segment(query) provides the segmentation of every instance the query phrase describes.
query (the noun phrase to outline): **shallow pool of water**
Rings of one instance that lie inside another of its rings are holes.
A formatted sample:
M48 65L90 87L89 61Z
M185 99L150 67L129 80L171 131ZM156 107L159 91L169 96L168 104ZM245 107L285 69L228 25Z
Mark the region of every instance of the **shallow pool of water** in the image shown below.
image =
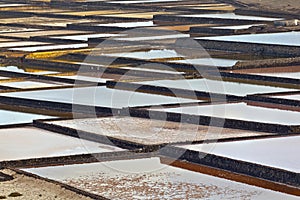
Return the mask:
M110 80L114 80L112 79L101 78L88 76L80 75L57 75L56 77L71 79L78 81L88 81L98 83L106 83L106 81Z
M266 139L252 140L232 142L219 143L212 145L209 144L205 145L200 144L198 145L193 145L183 146L185 148L197 151L204 151L210 146L212 147L208 153L231 158L235 159L269 166L299 173L300 171L300 158L299 154L300 148L299 144L300 142L300 136L293 136L289 137L279 138Z
M183 57L174 50L171 50L165 49L163 50L154 50L138 52L118 53L109 54L105 54L106 56L121 57L125 57L139 59L157 59L168 58L179 57Z
M22 128L0 129L0 161L9 160L29 159L36 158L46 157L63 156L79 154L99 153L106 152L121 151L122 149L112 146L97 143L88 141L81 139L43 130L31 127L26 127Z
M0 83L1 86L3 86L17 88L21 89L38 88L43 88L59 86L60 85L55 84L39 82L29 81L23 81L19 82L12 82Z
M300 94L294 94L292 95L277 95L271 96L269 97L276 98L284 99L293 100L300 101Z
M163 35L158 35L148 36L146 35L148 34L144 34L147 36L143 36L138 35L135 37L128 37L120 38L116 38L113 40L130 41L138 41L157 40L172 39L183 38L187 38L191 36L188 34L179 34Z
M292 91L296 91L296 90L284 88L275 87L260 85L249 84L243 83L223 81L218 80L200 79L187 80L183 79L184 80L161 80L151 81L139 82L139 84L167 87L168 88L173 88L186 89L196 91L201 91L213 93L229 94L234 95L240 96L244 96L252 94L258 94L278 92Z
M89 38L107 38L121 36L126 36L126 34L107 34L104 33L100 34L94 34L80 35L76 35L62 36L58 36L52 37L50 38L62 39L66 39L80 41L88 41Z
M45 45L50 43L39 42L29 41L15 41L13 42L4 42L0 43L0 48L8 48L15 47L26 48L22 46L26 46L41 45Z
M69 44L65 45L52 45L42 46L26 47L12 48L8 50L21 51L29 52L40 51L50 50L65 49L72 49L88 47L88 44Z
M19 112L4 110L0 110L0 125L9 125L27 123L31 123L33 120L38 119L50 119L55 117L36 114L27 113Z
M107 88L104 86L100 87L93 87L75 88L59 89L36 91L21 92L5 93L1 94L2 96L17 97L28 99L43 100L43 101L60 102L72 104L78 104L96 106L102 106L106 107L119 108L131 106L139 106L156 105L172 103L197 102L198 101L181 98L163 96L161 95L155 95L133 92L135 91L125 91Z
M0 4L0 7L13 7L24 6L27 4Z
M210 116L214 117L230 119L249 121L264 123L278 124L285 125L300 125L300 112L297 112L285 110L274 109L262 107L248 105L245 103L229 103L227 104L208 105L200 106L189 106L183 107L162 109L163 111L175 113L180 113L196 115ZM160 110L158 109L152 109L155 110Z
M286 32L282 33L273 33L253 34L236 35L228 36L221 36L203 37L196 38L199 39L212 40L221 41L240 42L255 43L266 44L285 45L296 46L300 46L300 39L299 41L300 36L300 32Z
M189 64L196 65L205 65L209 66L224 67L231 67L235 65L239 60L230 59L212 58L198 58L196 59L188 59L172 61L170 62L179 63Z
M300 72L288 72L284 73L278 72L276 73L252 73L254 74L266 76L279 77L284 78L299 79L300 79Z
M143 22L123 22L115 23L101 24L97 24L97 26L107 26L127 28L142 27L147 27L154 26L154 25L153 21L145 21Z
M51 71L38 70L34 69L26 69L26 70L18 68L19 67L13 66L8 66L2 67L1 65L0 70L1 71L3 71L14 72L28 74L37 74L41 75L52 74L58 73L59 72Z
M254 26L258 26L263 25L265 24L252 24L248 25L244 25L228 26L224 26L210 27L213 29L226 29L235 30L246 29L250 28Z

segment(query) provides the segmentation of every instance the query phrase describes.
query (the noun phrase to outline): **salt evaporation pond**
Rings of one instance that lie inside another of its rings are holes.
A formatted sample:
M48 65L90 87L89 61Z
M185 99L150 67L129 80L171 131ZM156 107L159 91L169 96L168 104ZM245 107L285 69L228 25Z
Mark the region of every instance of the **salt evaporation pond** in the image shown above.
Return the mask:
M19 112L4 110L0 110L0 125L10 125L17 124L30 123L34 120L39 119L47 119L54 118L54 117L42 115L36 114L27 113Z
M285 125L300 125L300 112L296 112L287 110L274 109L256 106L247 105L246 103L229 103L227 104L206 105L200 106L190 106L173 108L159 109L151 109L154 110L159 110L167 112L189 114L194 115L198 115L209 116L228 119L241 120L264 123L278 124Z
M213 93L229 94L231 95L244 96L252 94L257 94L270 93L281 92L296 91L295 89L291 89L276 87L260 85L251 84L235 82L223 81L217 80L203 79L199 79L187 80L183 79L181 80L162 80L150 81L138 82L136 83L147 85L160 86L169 88L188 89L188 90L201 91Z
M206 40L222 41L235 42L244 42L251 43L268 44L281 45L300 46L300 39L299 41L300 36L300 32L284 32L282 33L273 33L253 34L234 35L230 36L222 36L202 37L197 38L195 39Z
M226 29L235 30L246 29L250 28L254 26L259 26L264 24L251 24L249 25L242 25L228 26L224 26L210 27L213 29Z
M291 137L287 137L266 139L249 140L243 141L230 142L218 143L211 145L210 144L204 145L203 144L182 146L181 147L192 150L197 151L204 151L208 153L230 158L259 164L282 169L298 173L300 172L300 158L299 154L300 148L299 144L300 142L300 136L295 136ZM210 149L209 153L204 149Z
M52 45L42 46L26 47L12 48L8 50L21 51L29 52L42 51L50 50L67 49L76 49L81 48L88 47L88 44L66 44L62 45ZM0 45L1 47L1 43Z
M39 88L43 88L59 86L58 84L45 83L41 82L27 81L22 81L18 82L12 82L0 83L1 86L11 87L15 88L26 89Z
M139 59L152 59L165 58L182 57L182 55L178 54L175 50L171 50L165 49L163 50L153 50L147 51L131 52L119 53L105 54L105 56L120 57L132 58Z
M52 71L38 70L34 69L32 70L26 71L26 69L21 69L15 66L4 66L2 67L1 65L0 70L1 71L14 72L26 74L37 74L41 75L52 74L58 73L59 72Z
M300 101L300 94L291 94L289 95L272 95L269 97L276 98L285 99L289 100L293 100Z
M62 135L60 134L31 127L25 127L21 128L0 129L0 161L16 160L25 159L30 159L48 157L52 157L74 155L95 153L110 152L121 151L122 149L112 146L96 143L73 137Z
M153 21L145 21L141 22L121 22L115 23L101 24L97 24L97 26L102 26L115 27L128 28L141 27L145 27L154 26L154 25Z
M104 87L85 87L83 88L72 88L58 89L35 91L18 92L4 93L0 95L1 96L12 97L16 97L26 99L42 100L43 101L59 102L71 104L77 104L93 106L97 106L117 108L128 107L154 105L177 103L200 102L200 101L191 100L182 98L170 97L159 95L145 94L141 93L137 93L133 91L126 91L111 89Z
M202 141L212 139L212 140L217 139L250 137L271 135L270 133L249 131L247 130L240 130L224 128L220 129L211 129L210 127L198 125L173 122L162 120L147 119L128 117L103 117L99 118L78 119L66 120L45 121L44 123L50 126L56 126L63 127L66 129L71 129L90 133L103 136L111 137L145 145L156 145L160 144L186 142L188 144L194 141Z
M282 73L284 72L281 72L277 73L252 73L254 74L266 76L277 77L285 78L296 79L300 79L300 72L290 72Z
M213 199L217 200L228 199L234 199L247 200L251 199L262 200L269 199L276 200L280 200L284 199L288 200L299 199L297 197L236 182L211 176L161 164L158 157L141 159L116 161L98 163L75 165L70 165L51 167L24 169L26 171L49 179L53 179L90 192L103 196L110 199L145 199L145 197L153 199Z
M184 38L188 38L191 36L188 34L177 34L161 35L154 35L150 36L146 34L144 35L146 36L132 37L116 38L114 38L114 40L127 41L139 41L156 40L173 39Z
M188 59L172 61L169 62L176 63L180 63L196 65L217 66L215 67L231 67L235 65L239 60L230 59L214 58L197 58L195 59Z
M59 36L55 36L50 38L61 39L75 40L82 41L88 41L89 38L107 38L121 36L125 36L125 34L112 34L106 33L103 33L99 34L91 34L75 35Z

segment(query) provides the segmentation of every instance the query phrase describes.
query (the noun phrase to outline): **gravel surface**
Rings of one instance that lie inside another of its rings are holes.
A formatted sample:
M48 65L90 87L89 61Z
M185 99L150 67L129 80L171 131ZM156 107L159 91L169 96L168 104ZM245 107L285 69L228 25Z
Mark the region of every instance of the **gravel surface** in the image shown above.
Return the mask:
M10 181L0 182L0 199L29 200L33 200L37 199L42 200L65 200L69 199L76 200L87 200L91 198L83 196L54 184L46 181L30 177L17 173L11 170L1 170L3 173L11 175L15 178Z

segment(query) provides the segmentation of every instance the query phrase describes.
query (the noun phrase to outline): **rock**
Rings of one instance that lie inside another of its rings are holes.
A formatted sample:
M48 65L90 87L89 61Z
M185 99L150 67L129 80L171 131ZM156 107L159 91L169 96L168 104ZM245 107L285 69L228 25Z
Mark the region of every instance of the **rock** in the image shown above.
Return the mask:
M14 192L10 194L9 193L8 197L16 197L23 196L23 195L17 192Z

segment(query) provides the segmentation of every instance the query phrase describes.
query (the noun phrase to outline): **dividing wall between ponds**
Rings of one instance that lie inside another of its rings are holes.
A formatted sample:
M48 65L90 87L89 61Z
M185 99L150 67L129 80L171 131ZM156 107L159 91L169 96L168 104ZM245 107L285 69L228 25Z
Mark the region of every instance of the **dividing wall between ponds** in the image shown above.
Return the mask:
M300 47L296 46L281 45L265 44L251 43L241 42L219 41L215 40L196 39L203 48L208 49L227 51L247 53L263 56L268 56L289 57L299 57L300 55Z
M127 151L113 152L98 153L86 154L76 155L60 156L44 158L25 159L9 161L0 161L0 168L35 168L51 166L58 166L78 164L102 162L119 160L123 160L141 158L147 158L152 157L157 155L154 153L146 153L139 151L129 151L125 150Z

